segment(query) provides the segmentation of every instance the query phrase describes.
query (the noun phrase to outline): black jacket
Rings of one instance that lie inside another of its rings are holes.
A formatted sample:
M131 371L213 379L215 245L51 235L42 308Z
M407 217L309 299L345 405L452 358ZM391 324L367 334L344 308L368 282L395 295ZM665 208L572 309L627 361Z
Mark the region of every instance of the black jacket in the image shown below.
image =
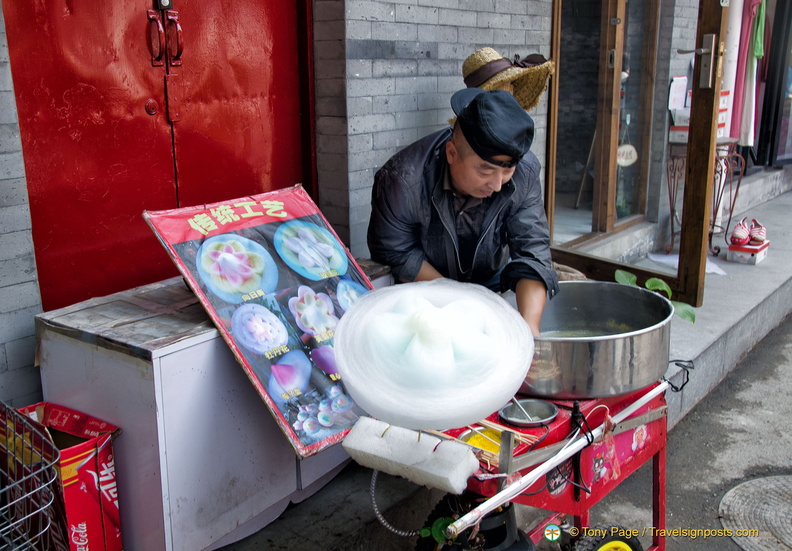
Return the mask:
M397 280L414 281L424 259L446 277L486 285L506 266L501 279L504 287L513 289L521 275L527 273L544 282L552 298L558 291L558 279L551 260L548 228L542 200L539 177L540 163L533 153L527 153L519 163L511 180L496 194L483 222L481 235L474 256L472 269L463 274L459 264L458 243L450 202L450 193L442 189L447 166L445 144L451 138L452 128L447 128L429 135L407 147L392 157L376 174L372 194L372 212L368 230L368 244L372 260L391 267L393 275Z

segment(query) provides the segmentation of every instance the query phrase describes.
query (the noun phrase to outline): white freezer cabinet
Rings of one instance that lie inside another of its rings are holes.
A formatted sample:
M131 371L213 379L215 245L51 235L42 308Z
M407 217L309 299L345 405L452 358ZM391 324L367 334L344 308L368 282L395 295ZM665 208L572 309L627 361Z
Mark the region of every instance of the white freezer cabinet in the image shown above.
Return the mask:
M45 400L82 411L122 427L114 447L124 547L126 551L178 550L189 551L217 549L254 533L278 517L290 502L299 502L321 488L338 473L349 459L339 444L306 459L300 459L211 320L180 276L161 282L94 299L37 316L38 357Z

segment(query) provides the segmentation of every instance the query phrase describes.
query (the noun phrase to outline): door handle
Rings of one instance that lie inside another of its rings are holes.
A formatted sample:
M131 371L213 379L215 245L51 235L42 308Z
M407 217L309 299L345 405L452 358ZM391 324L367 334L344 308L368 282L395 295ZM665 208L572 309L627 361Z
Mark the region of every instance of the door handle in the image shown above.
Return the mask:
M701 61L699 87L702 89L708 89L712 88L713 80L713 69L715 68L714 57L716 54L716 49L715 44L716 38L714 34L705 34L703 37L703 47L692 50L677 50L677 54L695 54L701 56Z
M165 13L168 24L168 38L169 64L172 66L180 66L182 63L181 58L183 51L183 34L179 19L178 10L166 10Z
M152 57L151 61L153 66L164 66L164 61L163 57L165 52L165 33L159 11L151 9L146 12L149 20L149 44Z

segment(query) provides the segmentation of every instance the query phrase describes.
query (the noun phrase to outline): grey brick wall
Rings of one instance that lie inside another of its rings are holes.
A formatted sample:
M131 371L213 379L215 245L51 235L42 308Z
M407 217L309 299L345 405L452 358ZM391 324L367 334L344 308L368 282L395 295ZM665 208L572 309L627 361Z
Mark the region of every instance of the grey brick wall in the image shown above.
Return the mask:
M29 208L20 139L13 91L4 22L0 17L0 381L0 400L16 407L30 404L41 399L40 379L38 369L34 365L35 339L34 316L42 311L34 259Z
M321 56L333 56L333 64L323 63L321 77L317 69L317 118L319 135L317 141L319 204L325 214L356 257L368 256L365 236L370 212L370 191L375 171L394 153L421 137L446 125L452 114L449 104L450 94L463 87L461 69L464 59L480 47L491 46L507 57L539 53L549 56L552 1L546 0L424 0L367 1L315 0L314 5L317 60ZM532 112L537 128L533 150L543 163L546 140L546 100ZM318 103L325 98L325 85L344 81L345 114ZM347 138L346 173L340 169L345 155L332 148L343 137ZM342 42L344 51L327 46Z

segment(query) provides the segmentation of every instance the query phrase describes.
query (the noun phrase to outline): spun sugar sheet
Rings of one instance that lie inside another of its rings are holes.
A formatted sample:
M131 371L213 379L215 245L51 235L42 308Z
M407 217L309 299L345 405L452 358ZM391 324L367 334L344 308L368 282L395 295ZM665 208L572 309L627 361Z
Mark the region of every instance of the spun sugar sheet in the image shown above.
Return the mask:
M392 425L364 416L359 419L344 439L342 446L349 455L362 466L396 476L405 478L417 484L439 489L459 495L467 488L467 479L479 469L479 462L470 447L464 444L449 440L443 440L437 437Z
M376 290L361 296L345 314L335 331L336 361L347 391L366 412L383 421L406 428L442 430L466 425L481 420L507 403L519 389L530 367L534 349L534 341L526 322L508 302L483 286L442 279L432 281L401 284Z

